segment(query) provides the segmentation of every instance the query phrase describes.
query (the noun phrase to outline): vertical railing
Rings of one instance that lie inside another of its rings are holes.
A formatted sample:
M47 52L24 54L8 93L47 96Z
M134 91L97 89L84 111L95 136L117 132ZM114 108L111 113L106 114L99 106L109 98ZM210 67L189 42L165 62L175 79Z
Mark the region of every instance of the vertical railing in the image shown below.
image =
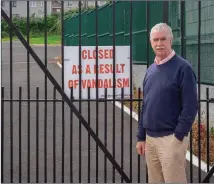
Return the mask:
M36 183L40 182L39 181L39 87L36 87ZM55 173L53 173L54 178L55 177ZM53 164L55 160L54 158L53 162Z
M116 8L115 1L112 1L112 32L113 38L112 42L113 46L113 120L112 118L113 127L112 134L113 132L112 147L112 153L114 160L115 158L115 72L116 60L115 62L116 56L115 57L116 53L115 47L116 43L115 35L116 25ZM112 182L115 183L115 168L113 164L112 177Z
M185 3L186 2L182 1L180 3L181 15L180 13L181 25L181 29L180 27L181 33L181 56L185 58L186 56L185 47L186 49L185 44Z
M73 131L74 133L73 128L73 113L71 109L70 110L70 183L73 183ZM71 90L70 99L73 100L73 88L71 88Z
M105 98L104 107L105 114L104 119L104 145L106 149L107 147L107 118L108 120L107 115L107 88L105 88L105 92L104 97L105 95L104 100ZM104 182L107 183L107 158L105 154L104 159Z
M186 42L185 35L186 37L185 17L185 3L186 2L182 1L180 3L181 16L180 14L181 24L180 30L181 32L181 56L185 58L186 58ZM193 155L192 156L193 152L193 133L191 128L190 134L189 147L190 151L189 149L190 155L190 165L189 169L190 173L190 183L193 183Z
M4 120L4 88L2 85L1 90L1 183L4 183L4 172L5 174L4 169L4 139L5 141L4 136L4 126L5 128L4 123L5 125Z
M200 101L201 97L201 65L201 1L198 1L198 47L197 53L198 51L198 100L199 98L198 106L199 104L198 113L198 145L198 177L198 181L200 184L201 180L201 132L200 128L201 122L201 105Z
M44 162L45 160L44 166L45 170L43 171L45 172L44 175L45 180L44 178L45 184L47 181L47 75L45 75L45 80L44 78L45 83L44 88L45 88L45 92L44 97L45 95L44 112ZM45 42L44 49L45 66L47 69L47 1L44 1L44 44ZM62 144L64 144L63 142Z
M90 174L91 174L90 170L91 164L91 156L90 152L91 146L90 134L88 132L88 183L90 183L90 178L91 180ZM90 115L91 113L90 109L91 110L90 108L91 106L90 99L91 97L90 92L90 88L88 88L88 123L90 127L91 125L91 121L90 123L91 117Z
M57 182L56 181L56 100L55 102L56 98L56 89L54 86L53 93L53 183ZM72 140L71 141L72 143Z
M27 180L29 184L30 182L30 139L31 141L30 136L30 130L31 126L30 128L31 123L30 118L30 55L28 50L27 53L27 94L28 100L29 100L27 104L28 108L27 112L28 112L27 118L28 122L27 126L28 128L28 153L27 158L28 168L27 172L28 170L28 178ZM30 12L29 3L31 2L27 1L27 25L26 27L27 31L26 29L27 37L27 42L29 45L30 41Z
M19 183L23 182L22 181L22 153L21 155L22 149L21 150L22 146L22 141L21 137L22 133L22 123L21 125L22 121L22 115L21 117L22 113L21 115L22 103L22 87L19 87Z
M169 2L167 1L163 1L163 21L164 23L168 23L169 13L168 15L169 7Z
M9 27L10 43L10 100L11 98L10 105L10 178L11 176L10 180L11 184L13 181L13 100L12 102L13 96L13 45L12 41L13 37L12 32L12 27ZM12 19L12 1L10 1L10 19Z
M209 119L209 99L210 101L209 97L210 99L209 94L209 88L206 88L206 113L207 111L206 115L207 114L206 118L207 116L206 122L207 120L207 126L206 124L207 130L207 134L206 136L207 140L206 138L207 144L206 146L207 150L206 148L207 159L206 157L207 163L207 172L209 172L210 168L209 169L210 165L210 153L209 155L210 149L209 151L210 147L210 143L209 145L210 140L209 139L210 135L209 126L210 128ZM209 183L209 180L208 181Z
M98 3L99 2L95 1L95 39L96 49L95 47L96 51L96 135L99 136L99 107L98 96L99 96L98 79L98 43L99 45L98 38L98 30L99 32L98 27ZM98 178L99 170L98 165L99 167L98 159L99 161L98 157L99 153L98 152L98 146L96 143L96 183L98 183Z
M61 87L62 85L62 89L64 92L64 1L61 1L61 52L62 68L62 82ZM64 180L64 160L65 144L65 124L64 109L65 105L64 107L64 101L62 101L62 178L61 180L63 184Z
M132 99L133 97L133 74L132 70L133 72L132 63L133 63L132 58L133 58L132 51L132 44L133 39L132 34L133 22L132 18L133 20L133 3L134 2L130 1L130 21L129 19L130 23L130 35L129 39L130 38L129 42L130 48L130 174L129 178L130 176L130 180L132 183L132 166L133 162L132 153L132 131L133 121L132 123L133 117L132 118L133 105L132 107L133 103Z
M150 3L148 0L146 3L146 22L147 38L147 45L146 49L147 63L147 69L148 69L150 61L150 45L149 47L150 39L150 33L149 35L150 31ZM146 168L146 182L148 182L148 174L147 165Z
M124 98L124 88L121 88L121 107L122 105L121 110L121 169L124 169L124 105L123 107L124 103L123 105L124 101L123 102ZM121 183L123 183L123 179L121 175Z
M137 96L138 100L138 116L139 118L137 119L140 119L141 109L140 103L141 95L141 90L142 89L138 88L138 98ZM136 182L141 183L141 178L140 175L141 177L141 172L140 168L142 167L142 164L140 160L140 155L138 155L138 181ZM147 173L146 174L146 182L147 180ZM147 172L147 168L146 171Z
M83 2L79 1L78 8L79 6L79 24L78 22L79 28L78 27L79 35L78 39L79 43L79 64L81 70L82 64L82 59L81 55L82 45L82 36L81 38L82 34L82 10L81 3ZM79 120L79 183L81 183L82 179L81 167L82 163L82 155L81 151L82 145L82 130L81 123ZM82 95L82 87L81 89L82 81L82 74L80 71L79 76L79 100L80 98L79 105L79 111L81 114L82 110L82 101L81 103Z

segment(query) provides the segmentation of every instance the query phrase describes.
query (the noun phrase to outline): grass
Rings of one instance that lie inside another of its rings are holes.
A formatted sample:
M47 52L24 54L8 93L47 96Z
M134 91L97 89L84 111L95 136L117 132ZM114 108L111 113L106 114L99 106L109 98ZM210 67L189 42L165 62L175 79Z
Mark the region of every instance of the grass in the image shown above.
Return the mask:
M200 140L201 148L201 160L203 160L206 164L207 162L207 129L206 124L205 122L201 122L200 130L201 136ZM194 121L192 128L192 152L195 156L199 156L198 149L199 149L198 138L199 140L198 132L198 128L199 128L197 119ZM209 163L210 165L214 165L214 127L212 127L209 131ZM134 112L138 114L139 109L141 109L142 102L132 102L132 108ZM134 91L133 98L139 98L138 95L138 89L134 88ZM124 102L124 105L130 108L130 102ZM142 94L141 93L140 98L142 98ZM190 150L190 147L187 149ZM140 104L140 108L139 106Z
M47 36L47 44L50 45L61 44L61 37L56 35L49 35L51 36ZM30 37L30 44L43 44L45 43L45 39L44 36L37 36L35 37ZM4 38L2 38L2 42L8 41L11 39L8 37ZM19 40L15 35L13 38L13 41ZM23 38L27 39L26 36Z

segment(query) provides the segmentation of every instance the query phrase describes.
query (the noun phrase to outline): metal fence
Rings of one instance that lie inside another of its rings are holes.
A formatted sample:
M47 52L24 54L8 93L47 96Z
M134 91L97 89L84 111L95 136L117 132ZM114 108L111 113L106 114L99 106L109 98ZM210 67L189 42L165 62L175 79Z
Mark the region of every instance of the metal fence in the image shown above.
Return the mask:
M8 25L10 38L9 42L2 42L2 85L1 92L2 96L1 123L1 183L14 182L71 182L97 182L148 182L145 160L138 155L135 149L138 121L133 118L134 112L140 116L142 98L140 89L134 89L132 78L133 74L134 40L139 42L135 49L139 49L141 42L149 43L149 30L156 23L161 21L168 22L171 8L170 4L165 2L132 2L122 2L126 9L126 32L121 33L125 37L124 45L129 46L129 61L130 65L129 72L129 98L125 98L125 88L121 87L121 96L108 97L109 89L116 95L116 46L118 46L116 31L121 32L116 21L124 18L118 18L116 12L117 2L112 1L108 22L110 26L108 34L109 36L107 45L113 47L112 57L113 71L111 76L113 83L111 89L104 88L104 98L99 98L98 79L98 72L96 72L96 87L93 95L91 88L87 88L87 98L82 98L81 82L84 75L79 74L79 98L74 98L74 87L70 88L69 96L65 91L66 86L65 79L65 47L67 42L66 23L63 0L61 3L60 13L61 21L61 46L51 48L48 44L47 15L47 1L44 1L44 46L36 47L30 43L30 1L26 2L27 15L26 40L12 20L13 14L12 1L10 1L9 15L2 9L2 16ZM188 182L206 182L213 181L213 169L209 169L213 162L210 152L211 146L211 135L208 128L204 133L201 128L201 104L206 103L206 124L209 128L209 121L210 104L214 102L209 92L209 88L206 89L206 98L201 99L201 3L199 0L198 4L197 47L197 66L199 106L198 118L196 122L196 132L191 132L189 152L190 152L190 162L188 162ZM98 71L98 47L107 42L98 36L99 23L104 26L106 22L99 21L99 8L96 0L93 18L91 24L82 18L82 6L80 1L78 15L72 18L79 24L70 25L72 30L76 30L77 35L69 35L77 40L74 42L78 48L78 57L79 66L83 66L81 54L83 46L89 46L85 40L86 22L91 25L88 41L93 37L93 41L96 51L96 71ZM181 22L179 27L181 55L185 57L185 2L181 1L179 5ZM133 19L140 20L139 15L134 13L134 9L140 5L145 9L145 15L141 17L144 21L144 40L139 40L133 30L137 26ZM48 59L56 53L58 48L61 58L62 70L52 63L48 63ZM145 44L144 52L146 53L145 64L148 68L153 58L152 51L149 44ZM163 8L162 16L158 17L152 16L154 9L158 10L158 6ZM193 164L193 154L198 155L198 169ZM201 163L202 158L207 164L206 172L202 172ZM13 35L17 36L20 42L13 42ZM123 112L128 106L130 115ZM101 36L107 35L104 28ZM205 152L202 156L202 149L205 145ZM121 104L121 109L115 106ZM96 98L92 98L95 93Z

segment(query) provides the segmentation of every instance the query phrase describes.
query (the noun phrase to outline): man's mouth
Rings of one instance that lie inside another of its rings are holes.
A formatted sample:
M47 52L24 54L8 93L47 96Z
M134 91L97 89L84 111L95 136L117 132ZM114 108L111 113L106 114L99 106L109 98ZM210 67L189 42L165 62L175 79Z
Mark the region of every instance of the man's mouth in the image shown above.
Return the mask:
M156 48L157 51L163 51L165 49L163 48Z
M165 48L161 47L157 47L156 50L163 50Z

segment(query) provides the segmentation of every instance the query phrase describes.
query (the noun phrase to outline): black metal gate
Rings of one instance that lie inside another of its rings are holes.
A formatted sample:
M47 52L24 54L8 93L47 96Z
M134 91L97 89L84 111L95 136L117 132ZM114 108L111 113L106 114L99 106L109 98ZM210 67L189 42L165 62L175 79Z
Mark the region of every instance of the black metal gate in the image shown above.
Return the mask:
M140 114L141 95L139 89L133 92L134 86L131 79L130 82L130 99L124 99L124 89L121 87L121 98L116 98L113 94L113 99L107 99L107 89L105 89L105 94L103 99L98 99L98 88L96 88L96 100L90 98L90 88L88 88L88 99L81 99L81 83L80 86L80 100L73 99L73 90L71 87L71 97L67 96L64 90L64 15L64 3L66 2L61 1L61 45L60 49L61 53L62 68L61 75L57 74L57 70L55 65L48 64L47 23L47 1L44 1L44 19L45 23L44 42L44 58L41 59L42 55L38 54L38 48L30 45L30 2L26 1L27 15L26 40L12 21L12 1L10 1L10 16L7 15L3 9L1 9L2 17L7 23L10 29L10 37L9 46L2 44L2 48L6 53L9 49L9 63L2 63L3 78L10 79L2 81L1 135L1 183L12 182L71 182L97 182L147 182L147 174L144 160L138 156L135 150L135 136L137 129L137 121L132 118L133 114L134 104L138 106L138 117ZM207 99L201 99L200 61L201 29L201 3L199 0L198 5L199 10L198 13L199 22L198 31L198 68L199 104L206 103L207 123L209 128L209 104L214 102L209 96L209 90L207 87ZM115 79L116 59L115 55L116 37L115 31L116 25L116 2L112 1L112 36L113 58L113 92L115 95ZM128 43L130 47L130 79L133 77L133 20L133 2L129 1L129 30L130 34ZM209 163L209 131L207 131L207 171L209 171L207 175L201 171L201 155L199 153L198 182L202 182L201 175L206 176L203 182L208 182L213 173L213 167L210 171ZM181 13L181 23L180 27L181 39L181 55L185 56L185 26L184 11L185 3L182 1L180 5ZM149 29L154 25L151 25L151 11L150 6L153 2L146 2L146 30L147 34L146 39L149 44ZM96 0L95 5L95 12L96 58L98 58L98 48L99 44L98 31L98 3ZM192 161L192 136L191 134L190 145L190 173L188 178L190 182L196 181ZM79 43L79 65L81 65L82 29L82 21L80 15L79 22L79 35L78 39ZM168 16L169 6L167 2L163 2L163 8L168 11L163 11L163 18L165 22L169 21ZM20 48L24 46L26 54L26 62L18 59L21 54ZM149 67L150 55L150 48L148 43L146 49L147 62L145 66ZM198 152L201 153L201 131L198 127ZM130 110L130 116L124 113L124 104L129 106ZM15 73L19 70L26 71L26 75L19 80L19 75L25 75L21 72ZM15 34L21 43L13 42L12 38ZM121 111L115 106L119 102L122 104ZM198 122L201 122L201 113L199 109ZM79 1L79 13L81 14L82 5ZM26 70L20 67L25 64ZM98 59L96 59L96 65L98 68ZM98 80L98 73L96 73L96 80ZM79 75L79 81L81 81L81 75ZM35 64L39 66L39 71Z

